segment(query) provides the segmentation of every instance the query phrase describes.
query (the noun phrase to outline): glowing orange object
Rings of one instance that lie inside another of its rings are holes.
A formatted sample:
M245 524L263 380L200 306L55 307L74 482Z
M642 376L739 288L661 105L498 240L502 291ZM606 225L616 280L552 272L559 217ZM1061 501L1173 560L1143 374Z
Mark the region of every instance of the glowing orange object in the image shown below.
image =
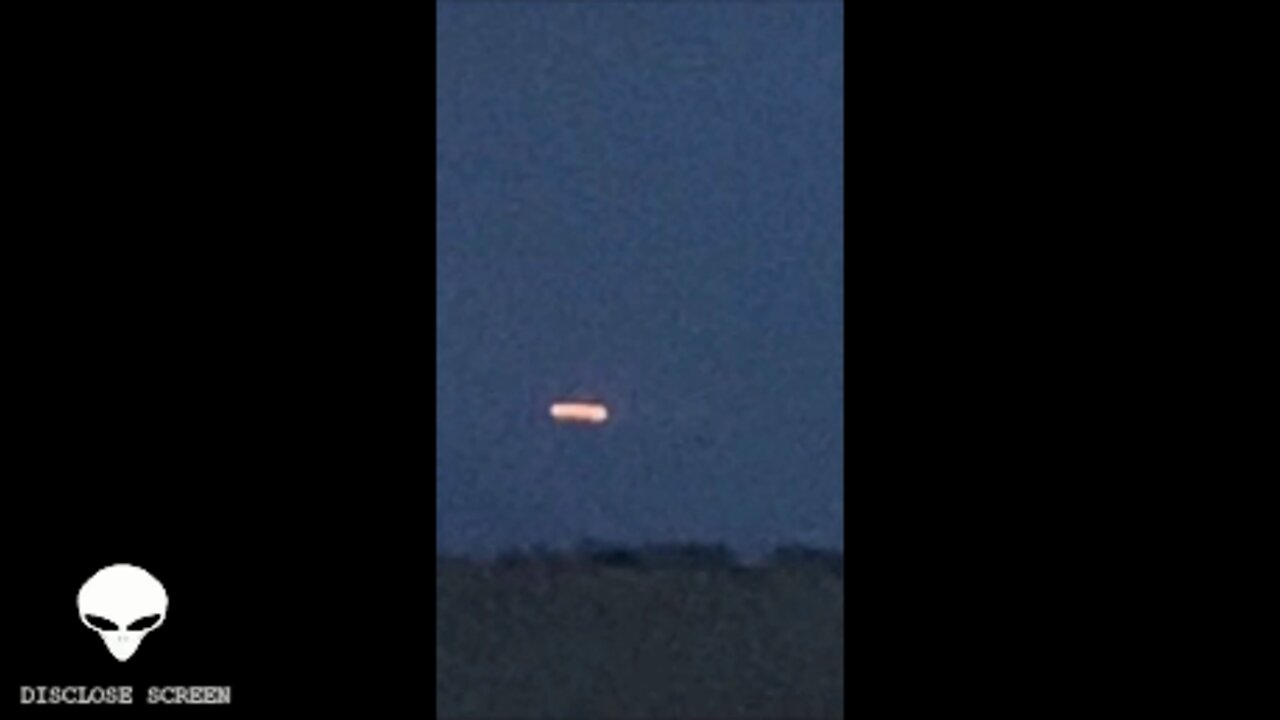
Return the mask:
M552 404L550 411L552 418L559 422L597 424L605 423L609 418L608 410L603 404L591 402L567 402Z

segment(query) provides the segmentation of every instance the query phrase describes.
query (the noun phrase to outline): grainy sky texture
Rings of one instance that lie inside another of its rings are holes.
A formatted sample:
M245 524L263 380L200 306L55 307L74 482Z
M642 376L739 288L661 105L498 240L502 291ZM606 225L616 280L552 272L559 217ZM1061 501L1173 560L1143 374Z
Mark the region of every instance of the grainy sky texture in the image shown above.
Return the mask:
M749 555L783 541L843 546L843 143L842 4L835 2L528 2L437 4L437 528L441 550L485 552L520 544L562 545L580 540L724 542ZM610 405L611 422L604 426L556 426L547 413L554 400L595 397Z

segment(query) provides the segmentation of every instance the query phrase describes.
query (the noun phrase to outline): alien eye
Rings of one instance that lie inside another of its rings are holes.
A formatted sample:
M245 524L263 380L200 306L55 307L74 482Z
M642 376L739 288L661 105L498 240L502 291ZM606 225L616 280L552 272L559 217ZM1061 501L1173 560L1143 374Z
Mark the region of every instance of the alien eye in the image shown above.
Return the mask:
M93 615L85 615L85 621L95 628L102 631L113 631L117 630L117 626L112 622L101 617Z
M135 621L129 625L127 629L131 631L139 631L148 629L154 626L160 621L161 617L160 615L150 615Z

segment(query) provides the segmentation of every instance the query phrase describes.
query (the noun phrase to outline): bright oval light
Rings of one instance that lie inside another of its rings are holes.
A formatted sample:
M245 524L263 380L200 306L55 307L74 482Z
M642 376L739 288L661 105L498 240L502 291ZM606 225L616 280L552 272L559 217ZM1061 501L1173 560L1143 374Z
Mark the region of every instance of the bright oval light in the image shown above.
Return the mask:
M602 404L585 402L566 402L553 404L550 411L552 417L559 422L568 422L598 424L606 422L609 417L608 409Z

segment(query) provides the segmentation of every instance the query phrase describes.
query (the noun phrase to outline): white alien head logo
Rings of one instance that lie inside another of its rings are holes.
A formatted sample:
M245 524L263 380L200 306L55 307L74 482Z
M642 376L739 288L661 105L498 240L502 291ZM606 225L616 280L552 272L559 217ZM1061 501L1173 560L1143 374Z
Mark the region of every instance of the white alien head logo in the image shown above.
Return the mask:
M77 602L81 620L86 626L100 634L112 655L122 662L128 660L137 650L144 636L161 625L167 613L168 596L160 582L145 570L132 565L116 564L98 571L81 588Z

